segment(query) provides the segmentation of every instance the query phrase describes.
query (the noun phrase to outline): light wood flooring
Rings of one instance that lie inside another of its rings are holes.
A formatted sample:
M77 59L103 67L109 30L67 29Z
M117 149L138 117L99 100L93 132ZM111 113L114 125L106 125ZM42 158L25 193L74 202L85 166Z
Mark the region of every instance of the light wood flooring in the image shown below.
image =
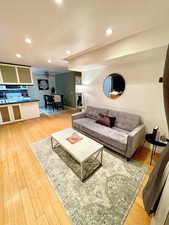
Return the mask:
M48 180L46 175L42 170L39 163L35 158L29 146L32 143L47 137L52 133L66 128L71 127L71 115L73 111L67 111L54 116L47 116L43 115L39 118L6 125L0 126L0 225L70 225L71 221L66 214L63 207ZM142 197L142 190L148 178L149 174L152 169L149 165L149 150L145 148L136 153L135 159L146 166L148 168L148 172L145 177L144 182L134 204L131 209L129 214L124 225L150 225L150 217L145 212L143 208Z

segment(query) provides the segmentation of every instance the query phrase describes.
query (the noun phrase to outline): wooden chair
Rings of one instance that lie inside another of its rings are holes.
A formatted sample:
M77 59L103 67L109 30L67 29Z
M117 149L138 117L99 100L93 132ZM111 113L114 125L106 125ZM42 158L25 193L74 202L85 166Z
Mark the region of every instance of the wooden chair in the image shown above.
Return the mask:
M55 106L54 97L50 95L44 95L45 107L46 109L49 105L50 108L51 106L54 112Z
M57 110L59 109L60 106L63 110L64 108L64 106L63 95L55 95L53 97L54 99L54 103Z

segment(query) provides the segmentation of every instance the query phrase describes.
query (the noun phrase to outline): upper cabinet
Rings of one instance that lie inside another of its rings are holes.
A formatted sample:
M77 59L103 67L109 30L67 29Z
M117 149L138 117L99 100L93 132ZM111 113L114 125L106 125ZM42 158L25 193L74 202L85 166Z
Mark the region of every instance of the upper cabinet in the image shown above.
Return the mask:
M2 64L0 64L0 84L8 84L29 85L33 85L32 74L30 67L14 65Z
M0 69L2 81L2 83L9 83L13 84L14 83L18 83L17 75L16 70L17 69L13 66L0 65Z
M31 70L28 68L22 67L18 67L16 68L17 70L19 81L20 83L25 84L32 84L32 77Z

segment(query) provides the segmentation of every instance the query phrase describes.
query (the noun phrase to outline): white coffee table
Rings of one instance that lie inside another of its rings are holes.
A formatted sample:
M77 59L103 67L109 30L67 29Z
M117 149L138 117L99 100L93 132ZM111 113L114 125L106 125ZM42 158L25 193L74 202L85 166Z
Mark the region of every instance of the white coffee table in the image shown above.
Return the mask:
M67 152L80 164L81 168L81 181L85 180L84 179L83 174L83 166L88 162L86 162L90 157L94 156L95 160L96 160L100 162L97 168L98 169L101 165L102 167L103 149L103 145L102 145L82 134L71 128L68 128L63 130L52 134L51 137L51 141L52 149L53 149L58 146L62 146L65 151ZM72 144L68 141L66 139L71 136L75 131L80 136L84 138L78 142L74 144Z

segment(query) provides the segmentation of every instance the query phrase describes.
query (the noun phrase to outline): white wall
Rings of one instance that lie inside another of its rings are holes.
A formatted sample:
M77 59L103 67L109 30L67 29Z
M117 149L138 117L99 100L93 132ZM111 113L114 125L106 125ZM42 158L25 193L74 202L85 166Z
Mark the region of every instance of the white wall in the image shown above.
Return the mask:
M162 83L158 83L159 77L163 75L163 71L165 58L156 56L137 61L132 60L127 62L128 63L118 61L118 64L112 63L106 67L95 70L88 71L82 72L82 82L85 86L85 104L94 106L103 107L135 113L141 115L144 122L148 131L152 131L152 130L155 125L159 125L160 129L162 133L167 135L168 133L165 116L163 102L163 92ZM110 99L104 95L103 90L103 82L105 77L111 73L118 73L122 74L126 82L126 87L125 91L122 96L117 99Z

